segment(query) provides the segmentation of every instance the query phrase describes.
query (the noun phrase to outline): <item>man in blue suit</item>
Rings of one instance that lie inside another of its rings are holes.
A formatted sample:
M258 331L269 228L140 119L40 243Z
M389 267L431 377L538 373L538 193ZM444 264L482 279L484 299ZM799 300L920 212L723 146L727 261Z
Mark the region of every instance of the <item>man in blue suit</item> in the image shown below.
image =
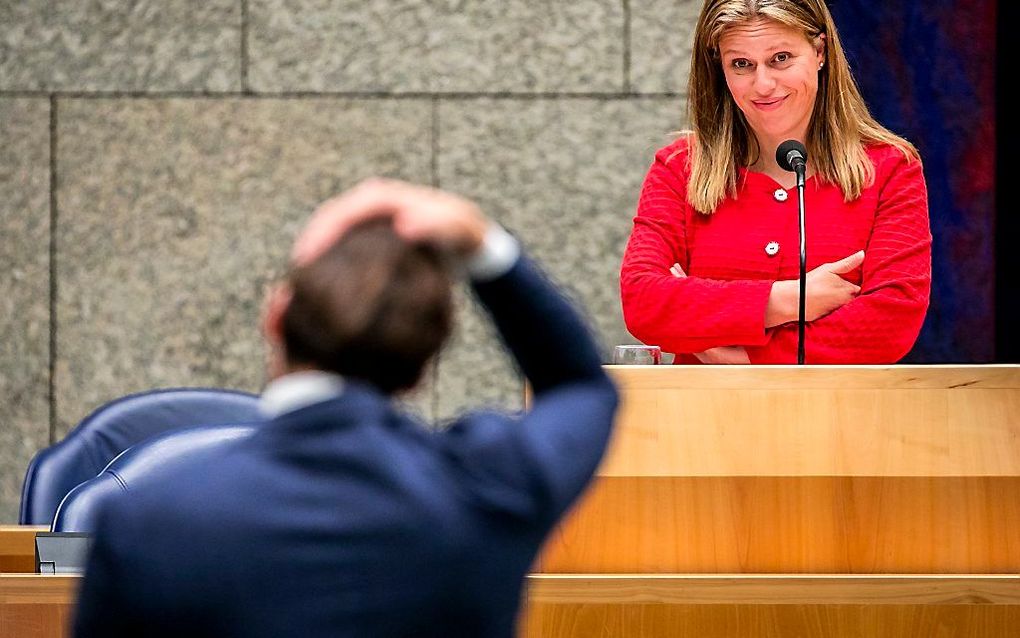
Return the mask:
M210 463L187 462L153 478L103 509L83 585L75 626L76 636L274 637L293 636L512 637L522 583L545 536L590 480L606 446L618 400L584 322L520 251L516 241L468 201L437 190L374 179L323 205L297 242L288 281L270 296L263 326L273 353L270 383L261 396L267 423ZM396 407L390 397L415 384L451 329L450 257L469 274L473 289L533 388L531 412L518 417L489 412L468 413L443 432L431 432Z

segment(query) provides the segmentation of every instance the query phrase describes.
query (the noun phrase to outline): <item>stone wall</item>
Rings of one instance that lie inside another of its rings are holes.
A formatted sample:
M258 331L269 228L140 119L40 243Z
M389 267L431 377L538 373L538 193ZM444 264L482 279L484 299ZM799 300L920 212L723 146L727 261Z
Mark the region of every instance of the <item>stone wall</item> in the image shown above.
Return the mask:
M639 187L654 152L685 122L683 91L698 0L472 0L202 0L0 0L0 522L15 522L24 468L35 451L59 439L91 409L122 394L157 387L200 384L258 391L265 379L257 319L265 284L281 273L294 235L317 202L371 174L398 177L458 191L481 202L487 212L521 237L527 248L585 309L607 352L614 343L631 342L620 316L617 273ZM459 330L410 406L436 423L473 404L520 407L523 383L465 293Z

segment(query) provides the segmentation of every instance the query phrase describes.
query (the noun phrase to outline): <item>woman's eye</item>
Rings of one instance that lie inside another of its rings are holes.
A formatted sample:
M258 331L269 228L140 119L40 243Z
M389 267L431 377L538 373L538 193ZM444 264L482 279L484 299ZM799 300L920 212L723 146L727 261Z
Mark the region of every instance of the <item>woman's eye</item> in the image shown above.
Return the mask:
M780 53L775 56L774 59L777 63L783 63L788 62L791 58L791 54L783 52L785 53Z
M737 69L745 69L750 67L750 62L745 59L736 59L732 61L732 66Z

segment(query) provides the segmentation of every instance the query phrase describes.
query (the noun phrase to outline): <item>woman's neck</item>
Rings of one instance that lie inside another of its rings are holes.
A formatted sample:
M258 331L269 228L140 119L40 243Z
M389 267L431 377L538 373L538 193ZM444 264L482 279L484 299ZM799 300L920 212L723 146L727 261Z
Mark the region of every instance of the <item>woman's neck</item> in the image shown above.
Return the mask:
M756 135L760 152L756 161L747 167L748 170L766 175L786 188L791 188L796 185L796 178L795 174L780 167L776 161L776 151L781 144L788 139L795 139L802 142L806 135L798 137L794 136L782 139L771 139ZM813 175L813 168L809 157L806 168L806 176Z

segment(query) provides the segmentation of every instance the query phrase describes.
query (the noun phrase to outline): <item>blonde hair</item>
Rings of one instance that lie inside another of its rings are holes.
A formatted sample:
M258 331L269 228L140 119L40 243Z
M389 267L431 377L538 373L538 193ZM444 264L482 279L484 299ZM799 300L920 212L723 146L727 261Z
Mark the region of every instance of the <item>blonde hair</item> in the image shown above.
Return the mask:
M696 28L688 90L689 119L693 128L690 149L690 178L687 189L687 200L699 213L710 214L728 196L736 196L739 167L754 164L760 153L756 138L728 90L720 61L719 43L723 33L731 27L762 19L771 20L797 30L817 46L823 33L827 43L825 65L819 72L819 84L805 144L816 175L825 181L839 186L847 202L855 199L874 181L874 167L865 151L865 145L872 143L893 145L908 158L919 159L915 146L881 125L872 117L853 78L832 17L823 0L706 0Z

